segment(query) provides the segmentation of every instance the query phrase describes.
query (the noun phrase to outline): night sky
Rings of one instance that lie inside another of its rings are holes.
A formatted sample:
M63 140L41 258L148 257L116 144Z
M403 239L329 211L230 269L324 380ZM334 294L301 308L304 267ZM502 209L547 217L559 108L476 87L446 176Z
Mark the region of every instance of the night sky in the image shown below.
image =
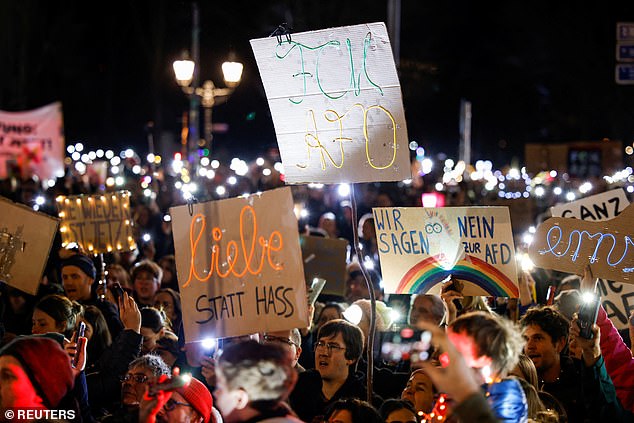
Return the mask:
M523 145L528 142L557 142L609 139L634 142L634 87L615 84L616 22L634 22L634 1L580 3L544 1L449 1L437 2L402 0L399 70L409 136L431 152L457 156L460 98L470 100L473 108L472 134L473 158L490 158L497 167L523 157ZM0 0L0 109L10 111L29 110L58 100L63 103L66 143L83 142L90 148L135 148L144 153L147 146L147 122L154 122L155 141L163 151L176 151L183 112L188 109L187 99L175 82L170 64L191 46L191 2L183 1L79 2ZM287 21L295 32L387 20L387 1L256 1L234 0L230 2L200 1L201 80L210 79L223 86L220 66L232 50L245 65L243 81L228 102L213 109L213 122L229 124L229 131L214 137L214 154L227 157L259 154L276 145L273 125L249 39L268 36L279 24Z

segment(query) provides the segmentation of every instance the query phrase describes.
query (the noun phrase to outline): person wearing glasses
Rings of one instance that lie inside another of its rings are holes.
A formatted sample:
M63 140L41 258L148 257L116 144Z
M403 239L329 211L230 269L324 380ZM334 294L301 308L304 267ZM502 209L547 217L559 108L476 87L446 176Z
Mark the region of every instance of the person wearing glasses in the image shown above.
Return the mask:
M292 366L300 373L306 370L298 362L300 356L302 352L301 341L301 334L299 329L295 328L291 330L266 332L262 337L262 343L275 343L281 345L288 353L292 361Z
M127 373L121 379L121 404L114 412L101 420L103 423L126 422L138 421L139 406L150 384L157 382L162 375L171 376L171 369L159 356L147 354L137 358L130 363Z
M219 415L218 411L213 408L213 399L209 390L202 382L192 376L187 385L176 389L172 391L160 391L155 395L151 396L149 393L144 397L140 407L139 418L139 423L222 423L222 419ZM175 369L173 375L178 375L179 371Z
M356 372L356 366L362 353L364 343L362 331L356 326L343 319L336 319L328 322L319 329L315 346L315 369L300 373L297 384L290 397L290 403L292 408L303 421L308 422L315 420L322 421L329 406L340 399L351 398L366 399L366 388L363 380ZM376 397L374 402L380 403L380 398Z

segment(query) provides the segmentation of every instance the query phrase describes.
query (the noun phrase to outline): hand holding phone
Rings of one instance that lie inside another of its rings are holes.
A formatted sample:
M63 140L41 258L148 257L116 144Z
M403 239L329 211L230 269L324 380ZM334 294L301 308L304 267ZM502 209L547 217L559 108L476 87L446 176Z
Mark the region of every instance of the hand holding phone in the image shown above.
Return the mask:
M600 301L600 297L594 294L589 293L585 293L582 298L582 303L579 308L577 324L580 329L580 336L586 339L593 339L592 326L596 323Z
M85 365L85 360L83 356L85 353L85 344L87 340L85 334L86 325L82 320L79 324L74 341L76 344L76 349L71 361L71 364L74 369L83 370L83 366Z
M160 382L155 384L151 384L148 389L148 396L154 396L160 391L166 392L170 392L180 388L188 386L191 380L191 375L187 374L182 375L176 374Z

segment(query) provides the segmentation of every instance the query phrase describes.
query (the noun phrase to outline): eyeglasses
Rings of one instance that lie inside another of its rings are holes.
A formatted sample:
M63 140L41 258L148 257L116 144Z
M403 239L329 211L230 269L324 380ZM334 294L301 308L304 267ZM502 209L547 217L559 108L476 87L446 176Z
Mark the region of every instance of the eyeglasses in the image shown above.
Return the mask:
M297 347L298 345L294 342L291 340L287 338L274 336L270 335L264 335L263 337L264 341L269 342L275 342L284 343L288 345Z
M145 375L141 374L127 374L119 379L122 383L125 382L132 380L136 383L141 384L146 383L149 379L149 377Z
M171 399L170 399L165 403L164 407L166 411L170 411L174 410L177 406L184 406L188 407L193 408L193 406L187 403L181 402Z
M334 351L342 351L346 349L345 347L342 347L335 343L327 343L322 341L318 341L315 345L315 350L322 348L320 349L326 348L329 354L330 354Z

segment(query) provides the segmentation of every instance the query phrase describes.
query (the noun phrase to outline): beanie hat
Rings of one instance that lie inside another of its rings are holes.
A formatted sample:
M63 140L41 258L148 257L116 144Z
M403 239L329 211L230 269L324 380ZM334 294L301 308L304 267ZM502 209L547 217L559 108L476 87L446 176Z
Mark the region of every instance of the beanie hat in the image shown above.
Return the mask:
M96 275L96 268L91 258L85 255L81 254L75 254L66 259L61 261L61 268L71 265L77 267L83 271L87 275L93 279L95 279Z
M69 355L62 348L59 343L47 337L21 336L0 349L0 356L9 355L17 359L22 366L38 394L43 400L48 409L57 407L64 396L73 389L74 382Z
M174 390L177 392L196 410L203 419L204 423L209 423L212 412L213 400L210 392L206 386L196 378L192 377L190 382L187 386Z

